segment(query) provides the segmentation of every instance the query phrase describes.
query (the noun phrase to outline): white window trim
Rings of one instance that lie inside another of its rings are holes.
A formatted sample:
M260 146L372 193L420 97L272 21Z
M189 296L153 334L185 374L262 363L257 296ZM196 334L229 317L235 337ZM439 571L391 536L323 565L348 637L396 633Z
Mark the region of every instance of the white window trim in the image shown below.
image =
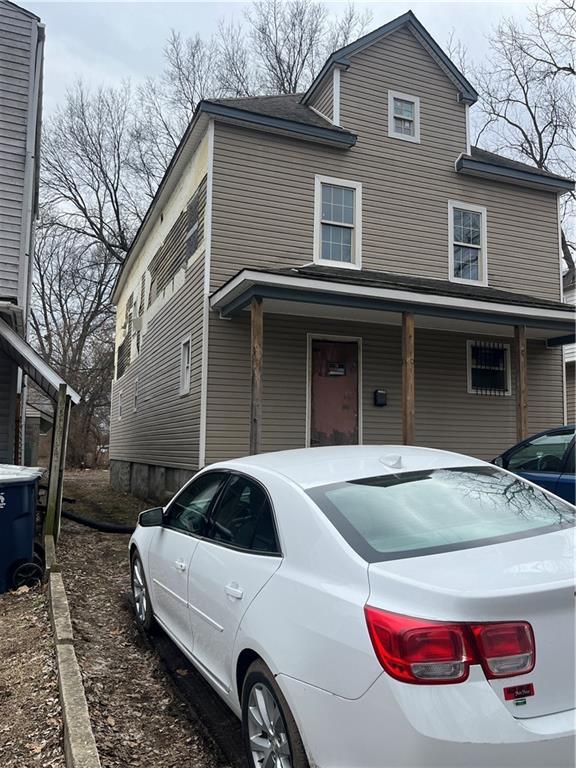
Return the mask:
M123 390L120 390L118 394L118 420L120 421L122 420L123 410Z
M180 364L179 387L179 396L187 395L190 391L191 385L192 357L192 346L191 333L181 340L180 345ZM189 361L187 379L185 374L183 350L186 344L189 344Z
M472 285L488 286L488 253L487 230L487 210L485 207L459 201L450 200L448 203L448 238L449 242L448 265L448 278L450 282ZM479 279L476 280L454 277L454 209L458 209L475 212L481 214L481 242L479 264Z
M135 378L134 382L133 401L133 412L136 413L138 409L139 388L138 383L138 378Z
M315 182L313 263L339 268L360 270L362 261L362 184L359 182L320 175L315 175ZM327 184L351 188L355 190L354 211L354 234L352 240L352 262L339 262L321 258L322 210L322 184Z
M506 391L502 394L489 395L478 393L472 385L472 347L483 343L478 340L474 340L468 339L467 342L467 390L468 394L478 395L484 397L494 397L511 396L512 392L511 377L511 355L510 344L502 344L505 354L506 376Z
M310 448L312 406L311 404L312 382L312 345L314 340L326 341L349 342L356 342L358 347L358 404L357 408L358 418L358 445L363 445L363 337L312 333L307 333L307 359L306 382L306 406L305 404L306 419L305 447Z
M420 98L415 96L395 91L388 90L388 133L389 137L411 142L414 143L420 143ZM401 133L395 132L394 121L394 99L399 99L412 102L414 105L414 129L415 135L411 136Z

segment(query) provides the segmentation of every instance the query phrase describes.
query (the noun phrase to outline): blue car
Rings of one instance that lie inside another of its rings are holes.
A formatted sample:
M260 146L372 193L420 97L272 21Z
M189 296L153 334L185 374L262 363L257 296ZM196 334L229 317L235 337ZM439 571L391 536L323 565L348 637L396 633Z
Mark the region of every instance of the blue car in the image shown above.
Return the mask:
M493 463L510 471L554 493L572 504L576 504L575 481L575 425L569 425L539 433L519 443L496 458Z

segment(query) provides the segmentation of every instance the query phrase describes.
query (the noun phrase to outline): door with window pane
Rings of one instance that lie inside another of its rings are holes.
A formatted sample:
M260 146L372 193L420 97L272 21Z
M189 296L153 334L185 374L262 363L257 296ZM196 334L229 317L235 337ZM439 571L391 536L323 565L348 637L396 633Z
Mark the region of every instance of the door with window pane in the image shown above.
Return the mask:
M189 601L190 621L194 638L194 656L222 688L227 689L231 684L233 644L240 621L253 599L280 565L281 559L270 499L262 486L248 476L232 474L211 516L210 524L203 539L197 547L191 565L189 577Z

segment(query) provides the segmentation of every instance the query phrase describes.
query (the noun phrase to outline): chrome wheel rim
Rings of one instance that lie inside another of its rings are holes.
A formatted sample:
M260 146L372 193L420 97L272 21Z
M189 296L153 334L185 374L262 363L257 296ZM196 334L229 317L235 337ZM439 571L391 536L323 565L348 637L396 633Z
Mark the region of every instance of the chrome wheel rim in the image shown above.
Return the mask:
M263 684L256 684L251 689L248 702L248 735L254 768L292 768L292 759L286 726L276 699L271 690Z
M147 598L145 582L141 570L141 564L139 560L135 559L133 565L132 572L133 576L132 580L133 592L137 617L142 622L146 621L147 605Z

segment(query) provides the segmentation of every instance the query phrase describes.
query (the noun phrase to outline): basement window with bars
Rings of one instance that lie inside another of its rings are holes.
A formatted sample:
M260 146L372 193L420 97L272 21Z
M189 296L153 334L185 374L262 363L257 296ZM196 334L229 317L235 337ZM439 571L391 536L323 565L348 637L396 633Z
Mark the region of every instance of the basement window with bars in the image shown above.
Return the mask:
M511 394L510 346L501 342L485 341L476 341L468 340L467 345L467 363L468 393L481 395L506 396Z

